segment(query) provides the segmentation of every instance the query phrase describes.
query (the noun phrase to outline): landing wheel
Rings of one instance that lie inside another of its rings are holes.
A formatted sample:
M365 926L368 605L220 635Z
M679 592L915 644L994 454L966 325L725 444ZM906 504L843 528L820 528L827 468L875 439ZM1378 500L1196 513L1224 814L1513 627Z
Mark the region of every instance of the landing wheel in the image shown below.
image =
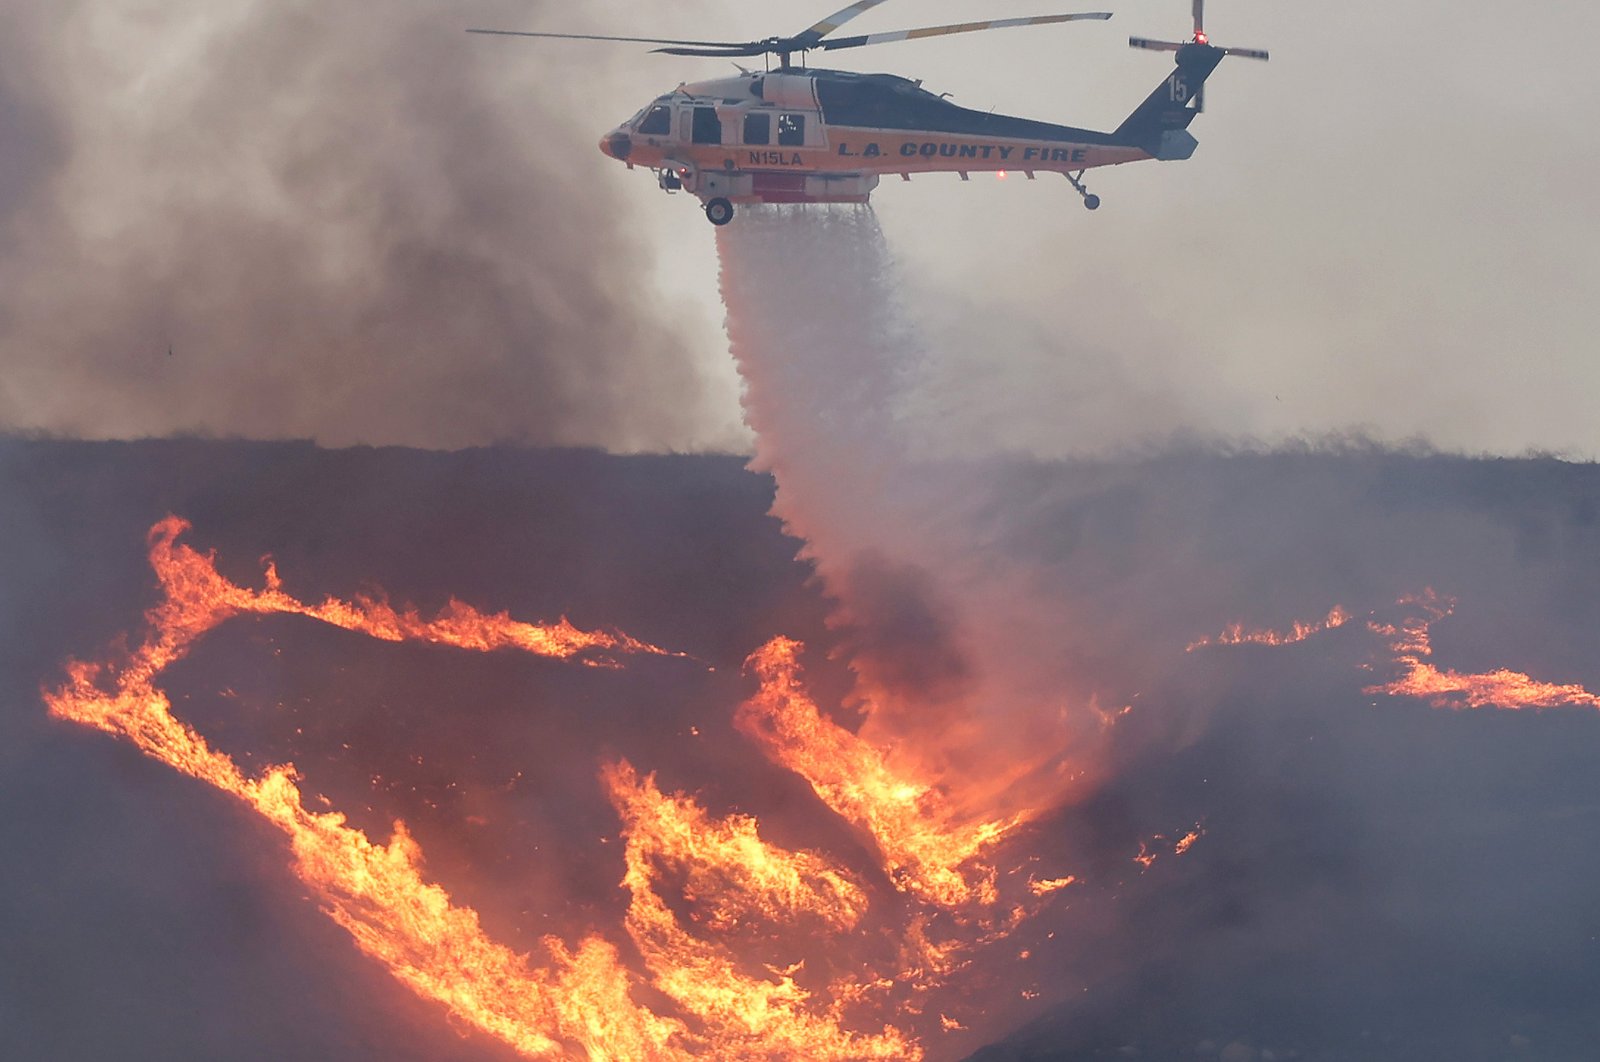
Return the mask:
M715 197L707 202L704 209L708 220L715 226L724 226L731 221L735 213L733 204L725 197Z
M1064 174L1073 187L1083 198L1084 204L1087 209L1092 211L1099 208L1101 201L1097 195L1090 193L1081 181L1084 171L1080 170L1076 174L1069 172Z

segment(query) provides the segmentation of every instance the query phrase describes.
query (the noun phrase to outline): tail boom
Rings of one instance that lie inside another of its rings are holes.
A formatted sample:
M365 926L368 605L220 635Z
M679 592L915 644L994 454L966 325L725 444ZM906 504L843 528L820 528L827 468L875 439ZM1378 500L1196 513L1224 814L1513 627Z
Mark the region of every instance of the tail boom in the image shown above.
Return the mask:
M1195 102L1200 96L1203 84L1227 53L1224 49L1201 43L1187 43L1175 47L1175 68L1150 95L1111 135L1116 141L1138 147L1157 159L1178 159L1190 157L1197 143L1186 130L1198 112Z

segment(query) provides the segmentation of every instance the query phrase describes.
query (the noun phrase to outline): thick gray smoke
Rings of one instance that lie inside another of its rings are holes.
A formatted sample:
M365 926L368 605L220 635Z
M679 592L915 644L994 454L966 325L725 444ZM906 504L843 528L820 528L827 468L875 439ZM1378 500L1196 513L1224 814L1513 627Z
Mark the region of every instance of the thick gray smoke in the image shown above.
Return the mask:
M621 449L677 448L703 441L707 417L696 363L651 295L649 254L629 236L629 201L614 195L595 145L600 130L623 115L598 115L582 89L619 55L523 46L462 33L468 23L523 27L538 9L507 2L383 5L235 0L142 5L76 0L62 4L0 4L0 411L0 427L102 438L192 432L450 448L496 440L602 444Z

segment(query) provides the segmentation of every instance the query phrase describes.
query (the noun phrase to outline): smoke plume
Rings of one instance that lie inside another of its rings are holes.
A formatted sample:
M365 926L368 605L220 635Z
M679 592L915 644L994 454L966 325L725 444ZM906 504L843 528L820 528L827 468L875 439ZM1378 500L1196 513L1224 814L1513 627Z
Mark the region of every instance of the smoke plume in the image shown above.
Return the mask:
M674 333L674 315L650 295L650 256L629 235L629 202L591 174L601 120L575 104L585 83L617 56L519 48L462 33L467 18L520 27L531 17L525 3L342 5L242 1L134 6L79 0L51 6L8 4L0 21L0 342L7 369L0 391L0 427L104 438L184 432L452 448L498 440L604 444L616 449L665 449L707 442L699 361Z

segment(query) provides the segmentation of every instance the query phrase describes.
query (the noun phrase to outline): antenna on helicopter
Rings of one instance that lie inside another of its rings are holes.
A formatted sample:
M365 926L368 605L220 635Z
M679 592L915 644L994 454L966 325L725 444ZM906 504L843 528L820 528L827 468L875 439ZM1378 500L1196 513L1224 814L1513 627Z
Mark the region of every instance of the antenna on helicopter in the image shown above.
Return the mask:
M665 45L652 51L674 55L716 57L733 59L777 55L781 69L791 69L791 56L814 50L834 50L949 34L1087 20L1105 20L1113 16L1106 12L1078 13L989 20L828 39L828 35L857 16L881 4L885 0L859 0L794 35L769 37L747 42L708 41L483 29L467 29L471 33L512 36L611 41Z
M1193 0L1194 35L1190 40L1183 42L1162 41L1137 37L1129 37L1130 47L1149 50L1177 52L1186 47L1199 46L1217 49L1226 55L1265 61L1269 59L1269 54L1266 50L1222 47L1212 43L1204 30L1204 0ZM1194 95L1196 112L1204 112L1204 81Z

